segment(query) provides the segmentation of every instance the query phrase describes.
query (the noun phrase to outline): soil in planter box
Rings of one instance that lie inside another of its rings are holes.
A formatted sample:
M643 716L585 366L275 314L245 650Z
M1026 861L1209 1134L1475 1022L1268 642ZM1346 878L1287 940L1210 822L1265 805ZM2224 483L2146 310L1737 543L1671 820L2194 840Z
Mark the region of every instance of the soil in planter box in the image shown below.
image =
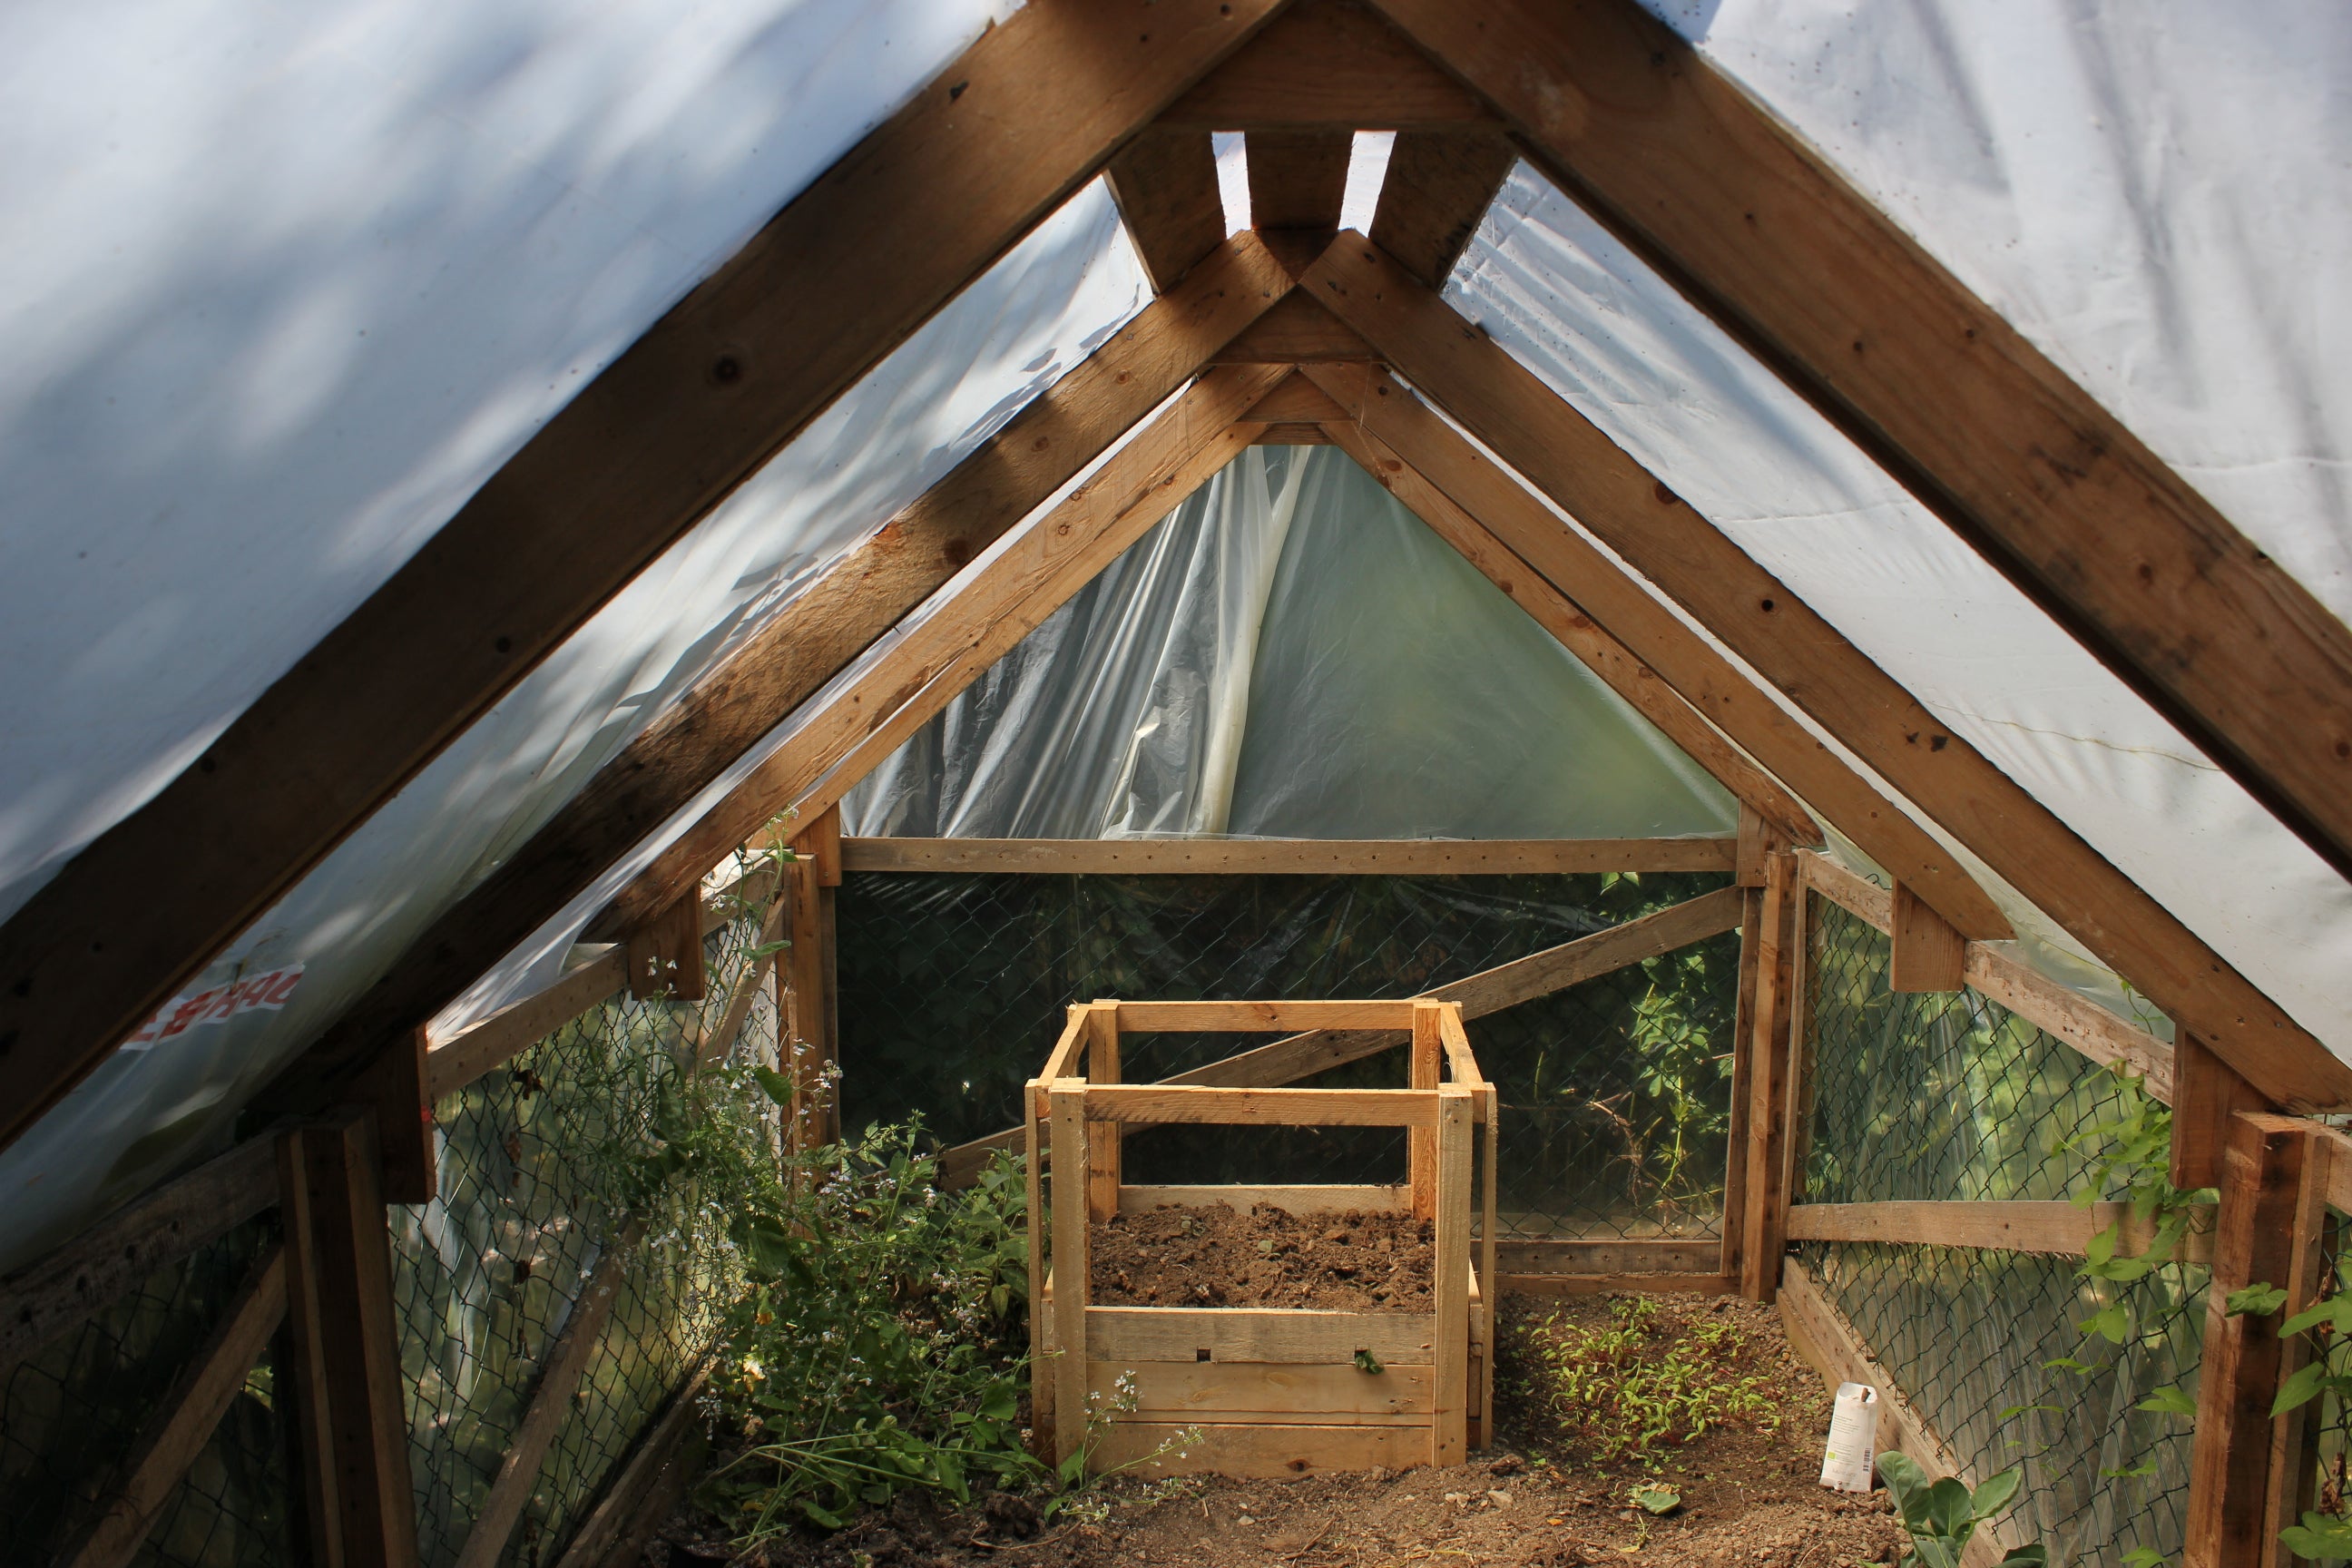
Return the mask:
M1089 1226L1090 1303L1109 1306L1307 1308L1321 1310L1429 1311L1434 1307L1431 1290L1433 1226L1404 1214L1352 1211L1296 1215L1265 1204L1243 1212L1213 1204L1118 1215Z

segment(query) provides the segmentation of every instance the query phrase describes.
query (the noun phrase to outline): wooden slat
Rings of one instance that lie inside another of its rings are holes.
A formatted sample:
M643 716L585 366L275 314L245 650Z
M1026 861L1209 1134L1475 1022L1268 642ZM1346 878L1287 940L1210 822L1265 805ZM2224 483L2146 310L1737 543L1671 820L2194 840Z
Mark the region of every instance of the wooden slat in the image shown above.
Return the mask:
M709 1373L708 1360L698 1365L637 1443L617 1476L614 1477L565 1549L554 1568L604 1568L605 1558L625 1537L631 1522L653 1492L656 1482L700 1415L698 1405Z
M2169 1178L2174 1185L2187 1191L2219 1186L2222 1181L2224 1150L2230 1139L2234 1116L2240 1111L2264 1112L2275 1110L2255 1089L2187 1029L2178 1032L2172 1052L2174 1094Z
M2197 1411L2182 1561L2190 1568L2255 1568L2269 1562L2269 1542L2263 1533L2271 1500L2270 1468L2277 1426L2270 1408L2289 1363L2277 1313L2231 1315L2225 1304L2230 1294L2259 1281L2307 1291L2316 1263L2318 1228L2324 1220L2329 1145L2308 1122L2280 1116L2242 1113L2233 1119L2225 1157L2197 1392Z
M1466 1429L1473 1401L1467 1359L1471 1323L1467 1289L1471 1277L1470 1237L1474 1092L1461 1086L1448 1085L1437 1090L1438 1110L1434 1131L1435 1197L1433 1255L1435 1304L1433 1362L1435 1405L1431 1439L1431 1462L1441 1467L1462 1464L1466 1455Z
M1381 1468L1398 1471L1426 1461L1428 1436L1424 1427L1413 1426L1206 1424L1153 1424L1121 1421L1109 1428L1089 1458L1090 1468L1144 1478L1207 1472L1240 1478L1270 1478L1290 1480L1311 1475L1365 1471ZM1202 1442L1185 1454L1181 1438L1196 1427ZM1171 1447L1166 1456L1146 1460L1165 1444Z
M1085 1084L1065 1079L1047 1084L1055 1181L1052 1211L1053 1268L1061 1289L1052 1292L1053 1343L1071 1352L1052 1360L1051 1386L1055 1464L1066 1462L1087 1438L1089 1426L1084 1405L1087 1358L1096 1353L1087 1337L1089 1272L1088 1215L1087 1204L1088 1141L1084 1114Z
M1438 1004L1435 1008L1440 1042L1444 1053L1448 1071L1453 1082L1474 1088L1484 1088L1487 1085L1469 1042L1459 1004Z
M101 1219L68 1243L0 1279L0 1381L27 1356L103 1310L162 1268L187 1256L277 1200L275 1157L268 1138L248 1140Z
M1965 938L1924 900L1916 897L1907 886L1898 880L1893 891L1889 989L1895 994L1947 993L1959 991L1964 984Z
M1047 1131L1038 1109L1045 1079L1031 1079L1024 1085L1020 1140L1024 1184L1024 1231L1032 1405L1030 1450L1035 1457L1052 1463L1058 1450L1055 1436L1052 1364L1047 1355L1050 1308L1045 1292L1047 1234L1043 1177ZM1066 1040L1079 1030L1079 1021L1074 1007ZM947 1184L948 1161L941 1161L942 1184Z
M1213 1000L1194 1002L1119 1002L1117 1013L1118 1026L1122 1032L1267 1031L1323 1028L1351 1029L1410 1026L1415 1005L1412 1000L1349 1000L1282 1001Z
M696 797L790 712L986 547L1002 537L1202 366L1208 354L1290 287L1286 275L1255 239L1239 236L1013 419L1006 428L872 538L835 563L719 668L650 726L488 879L435 922L383 981L331 1029L273 1097L293 1100L441 1008L546 918ZM589 929L594 938L622 934L698 884L716 863L770 823L887 710L953 655L940 645L971 623L952 616L832 702L829 721L805 731L654 858ZM1159 484L1191 477L1178 457L1199 452L1265 389L1264 377L1232 373L1194 386L1097 477L1058 508L1048 524L1084 541L1121 521ZM975 611L1060 558L1062 536L1039 537L1034 521L1011 551L1015 566L982 574ZM812 823L829 802L816 801L797 820ZM1123 479L1140 493L1117 494Z
M694 1046L694 1065L698 1069L723 1060L732 1049L778 960L779 952L771 951L759 957L739 975L726 1008L713 1030ZM781 940L789 916L790 900L779 898L771 904L756 934L755 944L765 947ZM789 1022L787 1008L781 1015Z
M1273 129L1372 130L1497 124L1482 100L1434 68L1421 51L1357 0L1299 0L1162 113L1160 123L1200 130L1258 132Z
M1325 426L1338 445L1560 644L1745 805L1769 817L1792 843L1820 843L1820 833L1804 806L1714 727L1701 713L1542 575L1529 570L1491 531L1360 426L1351 423Z
M1433 1006L1417 1003L1412 1007L1408 1058L1408 1086L1414 1090L1434 1091L1442 1079L1443 1044L1438 1014ZM1408 1135L1408 1182L1411 1211L1416 1218L1428 1220L1438 1213L1437 1130L1434 1126L1414 1129Z
M325 1418L325 1446L333 1456L333 1494L346 1568L408 1568L416 1561L415 1522L384 1205L378 1184L373 1116L364 1114L295 1131L299 1153L287 1167L302 1181L309 1234L289 1258L304 1263L311 1278L307 1289L289 1289L294 1308L317 1313L296 1335L313 1347L310 1363L320 1375L314 1390Z
M1720 1272L1737 1281L1742 1272L1748 1206L1747 1182L1752 1131L1750 1114L1753 1023L1759 950L1760 946L1761 863L1759 847L1756 884L1740 888L1742 909L1729 1071L1725 1184L1721 1224ZM1742 809L1743 827L1750 824L1756 814Z
M1245 147L1253 222L1261 234L1279 230L1303 231L1325 237L1337 230L1352 146L1352 132L1345 130L1271 130L1246 135Z
M1434 1365L1434 1318L1431 1313L1363 1312L1291 1309L1214 1309L1093 1307L1086 1309L1084 1332L1087 1358L1127 1363L1195 1361L1202 1349L1217 1363L1349 1364L1358 1351L1368 1350L1384 1364Z
M1728 929L1739 919L1737 889L1709 894L1440 987L1428 994L1434 999L1459 1002L1466 1017L1473 1018L1608 973ZM1213 1087L1254 1087L1283 1084L1402 1045L1409 1037L1407 1030L1338 1030L1318 1029L1162 1079L1166 1084ZM1016 1147L1021 1132L1016 1127L950 1149L942 1155L942 1182L951 1186L970 1184L990 1152ZM1058 1047L1047 1066L1068 1060Z
M1893 893L1821 854L1809 852L1800 855L1805 884L1890 937L1893 927Z
M1207 130L1155 127L1139 133L1110 161L1106 170L1108 184L1129 236L1142 259L1155 293L1165 294L1224 239L1226 226L1211 135Z
M1867 657L1496 345L1360 237L1332 245L1304 283L1379 345L1381 353L1497 454L1708 627L1717 637L2032 902L2168 1012L2187 1021L2278 1103L2310 1110L2352 1103L2352 1071L2141 889L2096 853L2028 792L1940 722ZM1888 859L1832 806L1821 809L1972 940L2010 934L1997 908L1942 851L1907 865ZM1383 381L1361 402L1360 418L1492 526L1496 523L1391 432L1412 400ZM1822 799L1781 759L1733 733L1755 755L1817 806ZM1662 660L1627 638L1688 697L1694 694ZM1546 531L1554 544L1571 536L1554 522ZM1600 574L1620 572L1594 551Z
M1118 1213L1130 1215L1152 1212L1164 1207L1194 1208L1217 1204L1243 1212L1262 1204L1294 1214L1360 1212L1397 1213L1409 1206L1409 1190L1403 1186L1329 1184L1179 1185L1128 1184L1119 1188Z
M1132 1419L1143 1422L1210 1421L1297 1424L1309 1412L1318 1424L1343 1426L1409 1422L1426 1428L1433 1406L1435 1373L1431 1366L1402 1365L1370 1374L1349 1363L1330 1364L1203 1363L1188 1360L1178 1362L1090 1361L1087 1388L1108 1408L1118 1395L1120 1379L1131 1377L1138 1402Z
M1904 1201L1839 1204L1798 1204L1789 1209L1787 1235L1790 1239L1889 1243L1987 1248L2075 1257L2084 1256L2090 1238L2112 1226L2122 1224L2120 1256L2137 1256L2147 1249L2154 1226L2135 1221L2128 1203L2101 1202L2084 1207L2065 1200L2042 1201ZM2212 1213L2209 1205L2186 1238L2179 1255L2187 1262L2210 1261Z
M1753 96L1632 0L1568 5L1525 0L1466 8L1452 0L1380 0L1382 11L1510 118L1544 171L1745 344L2346 876L2352 875L2352 630L2111 414Z
M1821 1374L1833 1394L1840 1384L1850 1382L1876 1387L1880 1397L1875 1447L1880 1451L1903 1451L1934 1476L1957 1476L1972 1489L1982 1481L1935 1430L1897 1386L1800 1264L1790 1258L1786 1261L1778 1299L1781 1320L1792 1347ZM1991 1568L2017 1542L2013 1527L2005 1519L1980 1525L1961 1561L1964 1568Z
M1635 1238L1580 1237L1501 1239L1496 1249L1496 1267L1507 1274L1634 1275L1647 1273L1717 1273L1719 1241L1714 1237L1662 1240Z
M1779 1285L1788 1197L1790 1089L1793 1055L1790 1026L1793 984L1794 905L1799 894L1794 856L1776 853L1768 858L1759 910L1755 990L1749 1046L1748 1134L1743 1226L1741 1289L1749 1298L1769 1303Z
M833 1142L837 1117L832 1099L815 1090L816 1078L837 1060L836 1044L831 1029L828 1005L831 979L824 938L826 892L813 863L798 860L787 868L785 935L793 944L779 955L778 973L782 989L784 1040L793 1051L796 1082L802 1086L792 1109L794 1147L806 1149Z
M11 1141L570 634L866 372L1094 174L1108 156L1271 15L1276 0L1123 0L1025 6L984 34L943 73L863 140L583 388L367 599L254 700L185 772L61 868L0 930L0 1142ZM535 890L529 917L508 941L456 960L468 982L571 894ZM407 1008L378 1047L436 1010Z
M436 1101L458 1090L626 987L626 948L615 943L565 973L549 986L519 1000L429 1048L426 1066L428 1091Z
M1421 1127L1435 1125L1438 1093L1401 1089L1231 1089L1137 1085L1088 1087L1084 1096L1086 1120L1139 1124L1306 1125Z
M1444 286L1518 155L1507 138L1495 130L1413 130L1400 132L1393 143L1370 237L1416 278L1434 289Z
M1119 1213L1124 1128L1117 1122L1095 1121L1088 1126L1087 1172L1086 1199L1090 1220L1106 1221ZM1087 1014L1087 1082L1095 1087L1120 1082L1119 1010L1097 1006Z
M849 871L914 873L1338 875L1566 875L1601 871L1676 872L1728 870L1731 847L1727 839L1695 837L1664 839L1528 840L1103 839L847 838L843 841L844 864Z
M122 1464L122 1479L98 1519L57 1561L67 1568L122 1568L135 1557L161 1510L235 1400L286 1312L285 1249L272 1247L259 1262L163 1401Z
M572 1409L573 1397L614 1307L627 1272L643 1241L646 1226L643 1217L630 1216L609 1244L576 1298L553 1344L549 1348L527 1405L457 1557L456 1568L495 1568L535 1490L541 1464Z

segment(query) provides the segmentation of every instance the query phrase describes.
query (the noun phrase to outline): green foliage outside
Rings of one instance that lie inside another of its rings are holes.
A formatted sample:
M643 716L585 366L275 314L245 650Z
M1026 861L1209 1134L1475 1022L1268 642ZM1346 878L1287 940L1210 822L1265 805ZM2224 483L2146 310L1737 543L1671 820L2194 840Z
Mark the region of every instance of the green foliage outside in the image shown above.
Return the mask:
M1992 1477L1972 1490L1955 1477L1931 1479L1916 1462L1896 1451L1880 1456L1876 1464L1923 1568L1958 1568L1977 1529L2008 1511L2021 1486L2022 1469L2014 1466ZM2003 1567L2039 1568L2049 1561L2046 1547L2034 1543L2010 1549L2000 1561Z
M1784 1390L1780 1381L1759 1370L1752 1336L1733 1316L1701 1312L1677 1322L1650 1296L1612 1297L1607 1323L1588 1328L1559 1310L1508 1329L1524 1381L1519 1392L1530 1408L1557 1422L1584 1460L1606 1465L1630 1460L1655 1468L1677 1447L1718 1426L1736 1425L1768 1433L1779 1430Z

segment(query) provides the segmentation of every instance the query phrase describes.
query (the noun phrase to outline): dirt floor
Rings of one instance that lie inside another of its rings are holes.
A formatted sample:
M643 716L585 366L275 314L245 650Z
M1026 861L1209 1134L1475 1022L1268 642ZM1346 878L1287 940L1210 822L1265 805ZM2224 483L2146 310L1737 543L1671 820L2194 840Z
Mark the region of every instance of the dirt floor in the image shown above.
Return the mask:
M1739 1375L1769 1389L1777 1431L1755 1423L1718 1427L1646 1457L1595 1463L1585 1429L1558 1415L1543 1348L1566 1333L1607 1331L1617 1320L1605 1298L1522 1302L1506 1311L1497 1415L1503 1442L1465 1466L1253 1482L1208 1478L1106 1482L1069 1517L1044 1528L1028 1502L1001 1496L960 1512L910 1496L828 1538L812 1534L772 1544L746 1563L771 1568L968 1568L984 1563L1066 1568L1391 1568L1455 1563L1555 1568L1636 1561L1666 1568L1846 1568L1895 1561L1906 1543L1881 1493L1849 1498L1816 1485L1830 1406L1822 1381L1790 1351L1772 1310L1723 1299L1661 1297L1652 1323L1660 1343L1687 1343L1705 1336L1737 1345ZM644 1560L646 1568L686 1568L730 1557L725 1546L699 1540L709 1521L689 1511L673 1517ZM1633 1506L1634 1487L1663 1484L1680 1498L1663 1517Z
M1170 1207L1095 1222L1089 1229L1090 1301L1106 1306L1213 1306L1430 1311L1433 1226L1404 1214L1353 1212L1298 1215L1261 1204L1244 1213L1217 1203L1196 1207Z

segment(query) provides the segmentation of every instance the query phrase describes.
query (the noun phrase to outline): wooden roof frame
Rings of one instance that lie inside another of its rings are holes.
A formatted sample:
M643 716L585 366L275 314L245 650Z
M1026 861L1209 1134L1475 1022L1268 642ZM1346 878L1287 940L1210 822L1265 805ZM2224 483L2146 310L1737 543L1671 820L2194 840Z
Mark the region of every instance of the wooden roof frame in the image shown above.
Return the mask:
M1322 256L1276 243L1293 271L1314 260L1324 285L1368 267L1425 289L1440 281L1513 155L1525 154L1812 403L2341 871L2352 864L2352 632L1852 186L1633 0L1494 0L1473 16L1438 0L1033 0L864 140L584 389L381 588L259 699L184 773L80 853L0 929L0 1142L13 1138L571 632L1056 205L1107 166L1158 288L1177 288L1212 256L1198 114L1264 113L1265 131L1306 139L1265 172L1268 188L1319 193L1286 212L1307 236L1326 226L1330 137L1386 121L1399 130L1398 180L1368 240ZM1956 738L1921 763L1843 731L1898 698L1766 674L1819 721L2284 1104L2344 1104L2344 1066L2021 790L1990 806ZM1260 364L1362 358L1362 320L1335 333L1273 283L1235 347ZM829 604L837 632L801 675L905 613L904 595L843 578ZM1314 58L1324 105L1245 109L1311 39L1342 64ZM715 685L688 702L748 717L801 689L796 675L730 709ZM1985 852L2021 824L2045 860L2012 876L2019 851ZM1459 416L1465 392L1423 364L1412 380ZM546 882L509 887L512 907L585 874L580 859ZM1574 487L1523 449L1527 479L1547 493ZM1745 658L1759 634L1699 616ZM1326 158L1321 184L1284 164ZM2073 896L2051 881L2051 865L2083 882ZM598 798L630 794L612 767Z

